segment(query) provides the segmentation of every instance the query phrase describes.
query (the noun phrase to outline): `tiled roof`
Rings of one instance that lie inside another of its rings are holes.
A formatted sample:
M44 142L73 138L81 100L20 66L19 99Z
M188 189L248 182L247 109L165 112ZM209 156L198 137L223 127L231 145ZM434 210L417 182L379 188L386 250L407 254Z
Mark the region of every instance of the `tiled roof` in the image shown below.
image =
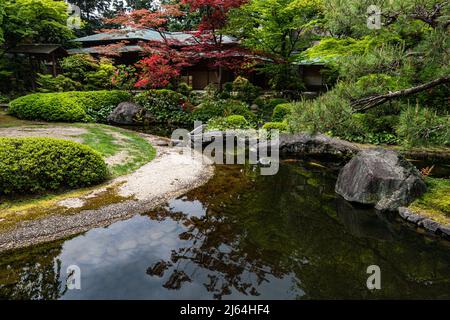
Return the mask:
M55 51L59 49L64 50L60 45L54 44L25 44L23 45L19 45L13 48L8 50L8 53L14 53L33 54L50 54Z
M160 33L154 30L150 29L146 29L144 30L122 31L115 32L101 33L79 38L72 40L75 42L90 42L113 41L133 40L150 41L164 41ZM183 44L195 44L194 35L189 33L183 32L164 32L164 35L169 39L176 41L178 41ZM223 36L223 43L228 44L237 43L237 39L230 36Z
M71 55L76 54L98 54L103 52L101 48L97 47L90 47L88 48L80 48L70 49L66 51ZM143 51L143 50L140 46L136 45L132 45L130 46L123 46L116 49L115 50L120 53L132 52L136 52Z

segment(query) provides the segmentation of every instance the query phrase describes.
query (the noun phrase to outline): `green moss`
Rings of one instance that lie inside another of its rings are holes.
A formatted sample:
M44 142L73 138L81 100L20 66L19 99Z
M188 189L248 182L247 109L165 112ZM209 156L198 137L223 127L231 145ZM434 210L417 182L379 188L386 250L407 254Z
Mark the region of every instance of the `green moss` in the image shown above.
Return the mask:
M0 206L0 231L4 231L12 229L20 222L25 221L35 220L53 215L76 214L86 210L96 210L108 205L135 199L132 197L124 197L119 194L119 188L122 184L115 184L107 187L104 191L97 193L95 197L88 197L88 195L100 187L92 188L86 188L63 194L53 194L32 198L26 198L19 200L3 202ZM83 206L78 208L71 208L60 206L58 203L63 200L77 198L84 200Z
M428 191L421 197L415 200L409 207L411 210L427 216L441 223L450 224L450 179L443 179L433 178L427 177L426 182L428 187Z

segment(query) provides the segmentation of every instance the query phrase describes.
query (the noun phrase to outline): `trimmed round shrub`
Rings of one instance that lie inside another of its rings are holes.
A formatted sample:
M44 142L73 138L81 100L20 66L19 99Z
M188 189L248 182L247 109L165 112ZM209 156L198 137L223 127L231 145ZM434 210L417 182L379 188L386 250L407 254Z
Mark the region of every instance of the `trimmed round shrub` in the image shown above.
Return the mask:
M273 111L272 118L272 122L282 122L286 117L286 116L290 114L291 110L291 104L287 103L283 104L280 104L275 107Z
M106 122L106 118L117 105L122 102L130 99L130 94L124 91L115 90L109 91L104 90L102 91L79 91L52 93L43 93L27 95L14 100L10 104L8 109L9 113L22 119L35 120L73 122Z
M108 176L108 169L101 155L89 147L76 142L47 138L0 138L0 194L13 194L34 193L69 188L87 187L104 181Z
M246 118L240 115L230 115L232 116L225 117L221 117L210 119L207 124L208 128L208 130L230 130L245 129L249 129L253 127L246 119Z
M140 94L135 97L135 102L145 108L153 117L158 122L181 123L188 123L191 119L191 114L187 110L187 98L183 95L175 91L164 89L156 90L158 89L152 89Z
M288 131L288 127L287 123L283 122L268 122L263 125L262 129L264 129L268 131L273 130L279 130L280 132L284 132Z
M226 117L232 115L239 115L243 116L246 120L253 123L256 122L256 116L250 110L247 104L240 101L234 100L218 100L212 101L208 100L197 106L193 112L193 116L194 120L205 122L213 118L222 117Z

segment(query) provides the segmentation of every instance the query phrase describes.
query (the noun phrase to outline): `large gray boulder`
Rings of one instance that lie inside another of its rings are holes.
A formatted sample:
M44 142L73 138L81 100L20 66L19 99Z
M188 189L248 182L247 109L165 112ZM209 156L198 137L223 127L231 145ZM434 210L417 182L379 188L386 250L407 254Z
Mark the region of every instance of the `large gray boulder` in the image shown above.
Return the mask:
M300 133L298 134L280 134L280 142L279 146L281 155L285 157L321 156L325 156L345 159L349 159L361 150L353 144L339 139L330 137L323 134L315 134L313 135L305 133Z
M335 190L340 195L349 201L365 204L375 205L375 208L379 210L395 210L402 206L407 206L417 197L426 192L426 186L418 170L410 163L395 151L383 149L370 149L362 151L351 160L341 171L339 175Z
M123 125L131 125L143 122L144 119L142 117L145 113L145 109L136 104L129 102L121 102L112 112L109 116L107 120L111 123Z

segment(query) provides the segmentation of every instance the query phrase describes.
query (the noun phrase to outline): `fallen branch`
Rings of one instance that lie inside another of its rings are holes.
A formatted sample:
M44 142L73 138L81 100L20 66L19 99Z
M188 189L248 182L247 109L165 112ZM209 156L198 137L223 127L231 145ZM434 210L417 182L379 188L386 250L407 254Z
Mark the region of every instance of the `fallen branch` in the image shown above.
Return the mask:
M393 99L410 95L427 90L436 86L450 82L450 76L439 78L427 83L414 87L393 92L387 94L370 96L361 99L355 100L351 102L351 107L358 111L364 111L370 109L386 102Z

